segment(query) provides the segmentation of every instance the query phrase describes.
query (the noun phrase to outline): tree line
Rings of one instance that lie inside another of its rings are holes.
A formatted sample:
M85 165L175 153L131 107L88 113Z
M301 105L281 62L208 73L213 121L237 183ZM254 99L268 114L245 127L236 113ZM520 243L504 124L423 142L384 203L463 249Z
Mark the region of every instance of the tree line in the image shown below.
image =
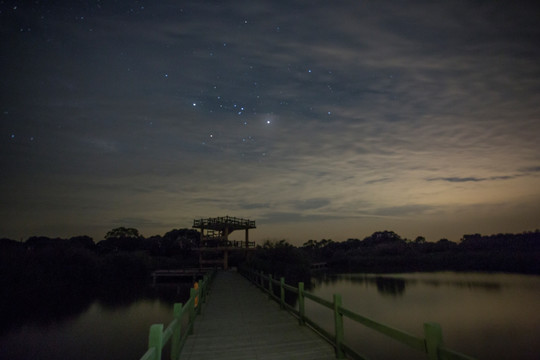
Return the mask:
M0 240L0 287L5 299L24 297L31 293L43 294L50 289L68 288L71 293L94 288L126 286L146 284L152 270L198 266L198 258L192 255L192 248L198 246L199 233L192 229L174 229L162 236L157 235L145 238L134 228L119 227L108 232L103 240L96 243L90 236L76 236L68 239L33 236L22 242L4 238Z
M515 234L506 234L486 235L476 234L464 235L458 244L443 238L436 242L428 242L421 235L412 240L404 238L392 231L377 231L363 239L351 238L345 241L337 242L327 239L306 241L301 247L296 247L283 240L276 242L267 242L258 248L254 257L249 261L251 266L276 276L297 279L308 279L310 271L310 264L322 262L327 264L328 270L336 272L372 272L376 273L434 271L462 271L507 272L529 274L540 274L540 230Z
M535 274L540 274L540 230L515 234L499 234L486 236L479 234L464 235L458 244L443 238L436 242L428 242L420 236L413 240L403 238L394 232L385 230L376 232L362 239L353 238L339 242L330 239L310 240L297 247L284 240L260 244L249 260L251 266L279 276L303 278L309 275L310 263L325 262L330 270L340 272L402 272L450 270L459 271L498 271ZM161 236L144 237L134 228L119 227L107 232L103 240L96 243L88 236L77 236L67 239L38 236L31 237L24 242L0 238L0 287L14 292L54 285L85 286L89 284L102 284L133 281L140 282L147 279L152 270L198 266L198 257L193 252L199 245L200 233L193 229L174 229Z
M63 314L71 305L73 312L79 311L75 304L89 304L88 299L96 297L112 302L141 292L148 282L151 272L156 269L172 269L198 266L198 257L195 249L199 247L200 233L193 229L174 229L163 235L144 237L134 228L119 227L107 232L103 240L96 243L90 236L77 236L66 239L34 236L23 242L0 238L0 310L8 324L24 316L38 316L43 308ZM540 274L540 230L515 234L499 234L486 236L478 234L464 235L458 243L443 239L436 242L428 242L421 236L411 240L402 237L392 231L378 231L362 239L351 238L345 241L337 242L330 239L310 240L299 246L295 246L286 241L267 241L259 245L243 264L272 275L276 278L285 277L291 284L303 280L307 285L312 275L311 264L321 262L326 263L330 272L371 272L462 271L494 271L533 274ZM230 266L240 266L245 259L229 257Z
M90 236L77 236L66 239L41 236L33 236L22 242L4 238L0 240L0 313L4 321L0 327L0 334L15 324L21 324L27 319L46 322L53 318L61 319L80 312L96 299L106 306L115 306L117 302L134 301L141 296L158 296L147 286L151 272L156 269L190 267L198 266L198 257L192 255L191 248L198 246L199 233L192 229L174 229L161 236L157 235L145 238L134 228L119 227L107 232L103 240L96 243Z

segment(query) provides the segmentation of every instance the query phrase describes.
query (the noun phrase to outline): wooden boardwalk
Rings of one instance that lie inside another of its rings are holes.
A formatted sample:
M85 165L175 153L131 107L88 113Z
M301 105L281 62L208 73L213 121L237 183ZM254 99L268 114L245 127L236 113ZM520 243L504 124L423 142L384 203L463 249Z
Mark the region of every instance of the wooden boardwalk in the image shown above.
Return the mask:
M210 288L210 294L201 314L195 319L194 334L189 336L180 356L180 360L231 359L250 359L335 359L335 353L333 347L307 327L299 325L297 320L287 312L280 309L278 304L235 271L222 271L217 273Z

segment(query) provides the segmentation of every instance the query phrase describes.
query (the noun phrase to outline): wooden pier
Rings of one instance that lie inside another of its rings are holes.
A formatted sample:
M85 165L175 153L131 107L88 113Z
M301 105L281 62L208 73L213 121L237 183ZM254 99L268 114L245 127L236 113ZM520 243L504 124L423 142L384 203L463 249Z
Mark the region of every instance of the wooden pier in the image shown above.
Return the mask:
M165 328L163 324L155 324L150 327L148 349L139 360L161 360L163 347L170 343L172 360L219 359L343 359L347 358L364 359L355 349L356 345L345 341L344 318L370 329L425 354L429 360L473 360L475 359L445 346L440 325L432 322L424 323L424 336L417 336L365 317L343 307L341 295L333 294L333 302L320 298L304 290L304 285L301 281L297 287L286 284L284 278L276 280L270 275L244 268L241 272L246 278L234 271L212 271L204 275L202 280L190 290L190 299L184 304L178 303L174 305L172 322ZM305 311L305 300L316 302L332 311L334 319L334 332L329 332L311 319ZM298 295L298 307L289 305L285 300L286 291ZM354 343L363 340L358 338Z
M167 282L182 280L188 280L194 282L205 274L212 270L211 268L187 268L185 269L174 269L160 270L156 270L151 274L152 278L152 284L156 285L159 279L166 279Z
M262 292L235 271L221 271L216 276L211 286L210 295L201 315L196 318L194 325L194 334L188 337L181 354L180 359L184 360L193 359L203 360L208 359L251 359L336 359L334 348L327 342L307 327L299 325L298 321Z

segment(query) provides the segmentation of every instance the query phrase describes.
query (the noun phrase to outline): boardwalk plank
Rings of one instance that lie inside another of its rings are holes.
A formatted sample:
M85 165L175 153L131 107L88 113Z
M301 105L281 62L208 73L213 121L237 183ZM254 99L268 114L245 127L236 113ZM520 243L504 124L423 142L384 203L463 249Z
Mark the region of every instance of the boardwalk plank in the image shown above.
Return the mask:
M203 313L195 320L195 333L188 338L181 355L180 360L231 359L269 360L280 359L303 359L322 360L335 359L334 348L307 327L298 325L298 321L285 311L281 310L276 302L269 299L265 294L234 271L223 271L218 273L211 286L211 291L207 303L203 308Z

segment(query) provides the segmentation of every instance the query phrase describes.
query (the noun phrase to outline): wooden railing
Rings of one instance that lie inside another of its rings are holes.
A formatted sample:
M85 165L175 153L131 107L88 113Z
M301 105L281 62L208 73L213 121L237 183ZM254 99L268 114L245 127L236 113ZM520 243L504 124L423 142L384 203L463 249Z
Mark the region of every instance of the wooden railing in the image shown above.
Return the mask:
M344 340L344 331L343 316L410 347L426 354L429 360L473 360L473 358L445 347L442 340L442 331L440 325L436 323L424 323L424 337L419 337L378 322L353 312L343 307L341 295L333 294L333 300L329 301L318 297L304 290L304 283L300 282L297 287L286 284L284 278L273 279L272 275L268 275L252 270L242 269L241 273L279 303L282 309L288 310L292 314L298 318L300 324L309 326L334 346L337 359L343 359L347 356L357 360L365 358L350 347ZM334 317L334 332L330 333L307 316L305 312L305 302L306 298L333 311ZM298 298L298 308L291 306L285 302L285 291L296 294ZM274 288L279 289L279 295L275 293Z
M256 242L247 241L249 242L235 240L231 241L226 239L221 235L213 238L206 236L204 237L200 244L200 248L213 248L217 247L238 248L243 248L241 249L250 248L255 248ZM197 248L194 249L197 250Z
M204 302L205 303L210 284L216 271L213 271L203 276L202 280L198 282L196 286L190 289L190 298L184 304L175 302L173 310L173 320L165 329L163 324L152 324L149 331L148 349L139 360L162 360L162 351L170 339L171 343L170 359L174 360L178 359L182 349L188 336L194 333L194 322L197 315L201 313ZM182 322L186 316L188 317L186 329L182 329Z
M195 228L200 228L202 227L206 229L210 228L216 225L222 225L224 224L231 225L243 228L255 228L255 221L247 219L226 216L225 217L221 217L202 219L194 219L193 226Z

